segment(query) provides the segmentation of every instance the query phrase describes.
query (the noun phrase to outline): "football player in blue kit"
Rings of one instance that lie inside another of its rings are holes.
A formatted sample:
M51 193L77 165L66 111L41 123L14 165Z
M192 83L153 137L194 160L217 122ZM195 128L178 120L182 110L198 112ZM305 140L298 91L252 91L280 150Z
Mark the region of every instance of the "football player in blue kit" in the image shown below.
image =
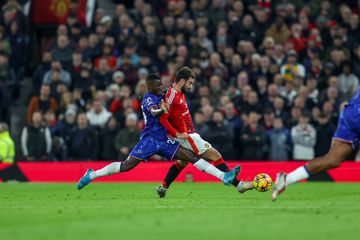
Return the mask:
M339 117L337 130L335 132L332 139L332 144L328 153L323 156L314 159L310 161L306 165L302 166L287 174L283 173L278 173L276 179L273 189L272 196L272 200L275 201L280 193L281 193L285 190L287 186L296 182L309 178L313 174L339 167L342 162L346 160L349 155L353 152L355 148L359 146L360 126L360 89L356 94L344 108L341 112Z
M168 138L166 130L160 123L159 120L160 115L167 111L162 94L163 86L160 77L156 75L150 75L146 80L148 91L143 98L141 107L144 116L145 126L140 136L140 140L130 153L127 159L123 162L115 162L108 165L103 168L96 171L88 169L83 177L79 181L77 187L79 190L86 186L93 180L99 177L108 176L114 174L128 171L134 168L140 163L149 159L152 155L157 154L162 156L169 160L178 159L193 163L196 168L202 171L214 176L223 181L224 185L230 185L231 183L238 174L240 170L240 166L237 166L228 172L223 172L218 169L203 159L196 156L196 154L184 148L182 148L176 140ZM186 135L179 134L178 138L186 138Z

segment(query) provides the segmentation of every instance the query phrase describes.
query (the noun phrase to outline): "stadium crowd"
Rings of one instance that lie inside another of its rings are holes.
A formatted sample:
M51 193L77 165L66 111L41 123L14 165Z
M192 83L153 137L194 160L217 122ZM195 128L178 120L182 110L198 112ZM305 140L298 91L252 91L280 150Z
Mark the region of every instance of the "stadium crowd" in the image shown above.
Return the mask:
M96 9L91 27L85 27L82 16L77 15L77 1L71 1L71 8L65 23L58 26L56 34L43 50L41 63L36 68L32 77L34 95L29 102L27 118L29 125L23 128L21 139L21 147L25 161L48 160L56 161L73 160L101 160L124 159L138 140L141 130L144 125L140 107L141 100L146 91L145 80L149 73L157 73L162 77L165 88L171 87L177 69L185 65L191 67L196 74L196 87L187 96L196 131L222 153L225 159L266 160L276 161L294 159L308 159L325 154L331 143L331 138L336 126L339 112L359 87L360 69L360 1L338 1L316 0L291 1L211 0L169 0L155 1L135 0L132 6L117 3L113 16L105 15L102 9ZM1 21L0 34L0 76L1 82L6 69L5 64L20 63L22 58L6 52L6 47L13 49L11 34L21 25L16 18L11 24ZM8 105L5 101L1 101L0 116ZM6 19L6 11L2 10L2 17Z

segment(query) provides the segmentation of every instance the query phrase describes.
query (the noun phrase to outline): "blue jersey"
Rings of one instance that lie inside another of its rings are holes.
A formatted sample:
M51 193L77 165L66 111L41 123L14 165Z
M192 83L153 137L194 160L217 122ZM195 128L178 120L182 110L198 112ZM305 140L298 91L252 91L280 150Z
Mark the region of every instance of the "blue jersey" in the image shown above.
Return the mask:
M360 116L360 91L357 92L346 107L342 110L339 117L337 129L334 135L333 139L351 144L354 149L359 146L360 140L360 120L359 122Z
M357 92L350 101L349 104L350 105L360 105L360 90L357 91Z
M142 103L142 110L144 118L145 123L145 127L141 134L140 140L136 146L132 150L129 155L135 158L142 160L147 160L155 154L161 155L162 156L169 160L173 159L177 152L180 145L176 140L168 138L166 130L159 122L159 116L154 116L150 113L150 109L155 106L158 107L160 102L163 98L163 96L157 96L151 93L147 93L143 98Z
M143 98L141 106L144 119L145 123L145 127L142 131L140 139L142 139L146 136L150 136L156 139L162 140L166 140L168 139L166 130L161 124L159 121L159 116L154 116L150 113L150 109L155 106L158 108L159 106L160 101L163 100L163 96L157 96L151 93L146 93Z

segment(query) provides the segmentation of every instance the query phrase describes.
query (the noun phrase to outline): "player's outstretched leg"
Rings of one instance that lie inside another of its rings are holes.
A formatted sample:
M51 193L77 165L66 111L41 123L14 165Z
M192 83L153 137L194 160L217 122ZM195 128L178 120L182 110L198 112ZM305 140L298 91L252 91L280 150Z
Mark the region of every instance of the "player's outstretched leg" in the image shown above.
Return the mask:
M296 182L309 178L313 174L323 171L338 167L348 156L352 153L353 149L351 144L337 140L333 140L332 145L329 151L326 155L316 158L312 160L306 165L300 167L296 169L288 174L282 173L278 173L276 179L273 189L272 196L272 200L275 201L280 193L281 193L285 190L287 186Z
M215 167L224 172L227 172L231 170L229 168L219 151L214 148L210 148L202 154L202 157L211 161L213 161ZM249 190L255 189L254 188L254 186L252 182L239 181L236 177L231 183L237 190L239 193L243 193Z
M167 174L162 184L155 189L160 198L164 198L168 189L172 183L186 166L188 162L177 160L169 169ZM221 171L225 172L229 172L230 170L225 161L222 157L220 153L215 149L211 148L205 152L202 156L205 159L213 162L214 166ZM230 183L236 188L239 193L243 193L249 190L255 189L252 182L240 181L236 178Z
M186 166L187 166L188 162L183 161L179 160L176 160L174 164L172 164L167 173L161 185L160 185L155 189L160 198L164 198L168 189L172 183Z
M218 178L218 179L222 180L225 185L230 185L232 181L236 178L240 171L240 166L237 166L228 172L225 172L221 171L208 162L201 158L199 158L192 152L184 148L180 147L175 156L176 159L184 160L185 161L192 162L195 167L200 170Z
M84 175L79 181L77 185L78 190L80 190L87 185L93 180L96 178L105 176L109 176L116 173L125 172L130 170L136 167L141 161L141 160L129 156L124 162L115 162L108 165L99 170L95 171L92 169L88 169Z

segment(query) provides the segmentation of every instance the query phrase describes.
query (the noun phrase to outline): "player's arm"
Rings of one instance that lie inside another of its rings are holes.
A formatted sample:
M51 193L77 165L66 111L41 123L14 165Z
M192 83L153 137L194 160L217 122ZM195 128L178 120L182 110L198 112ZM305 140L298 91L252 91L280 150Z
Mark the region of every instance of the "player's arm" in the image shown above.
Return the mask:
M155 105L154 104L151 108L150 106L149 112L153 115L151 116L159 116L163 114L167 111L167 108L164 102L165 101L161 101L159 105L159 107L158 107Z
M159 120L160 122L165 128L169 134L173 137L179 138L182 139L186 139L189 137L187 133L180 133L172 126L168 120L170 113L171 113L172 105L170 104L171 105L167 105L167 109L168 108L166 112L160 116Z

